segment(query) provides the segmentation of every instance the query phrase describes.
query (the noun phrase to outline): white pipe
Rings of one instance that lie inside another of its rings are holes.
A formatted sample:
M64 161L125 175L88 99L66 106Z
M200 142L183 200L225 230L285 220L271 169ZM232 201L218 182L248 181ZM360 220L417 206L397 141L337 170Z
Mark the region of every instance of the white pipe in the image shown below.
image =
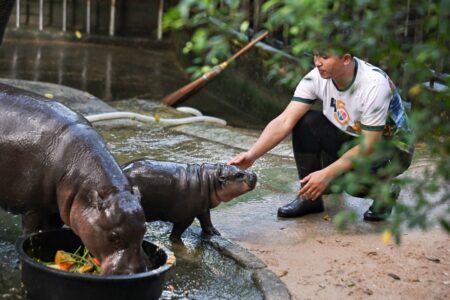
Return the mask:
M226 121L218 118L206 116L198 116L182 118L170 119L166 119L162 118L156 121L154 117L144 115L131 112L112 112L110 113L104 113L92 115L84 116L89 122L94 122L117 119L130 119L140 121L146 123L158 123L170 125L178 125L191 123L198 122L208 122L217 123L222 125L226 125Z
M20 28L20 0L17 0L16 5L16 28Z
M202 116L203 114L198 110L194 108L190 107L177 107L176 109L179 111L191 114L197 116Z
M66 32L67 16L67 0L63 0L63 9L62 24L63 22L62 27L62 31L65 32Z

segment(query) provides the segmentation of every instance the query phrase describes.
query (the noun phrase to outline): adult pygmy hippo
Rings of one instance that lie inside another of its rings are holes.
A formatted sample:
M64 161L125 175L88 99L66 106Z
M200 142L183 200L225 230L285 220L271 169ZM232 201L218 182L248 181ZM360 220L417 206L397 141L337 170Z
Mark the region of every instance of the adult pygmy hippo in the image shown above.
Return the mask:
M138 187L141 195L141 201L147 221L163 220L174 223L170 238L174 241L179 241L183 232L191 225L195 217L199 220L204 234L208 235L219 234L212 224L210 214L210 209L216 207L222 202L226 202L253 189L256 185L257 177L254 172L242 170L236 167L222 164L187 164L143 159L130 162L122 166L122 170L132 185Z
M22 223L25 234L44 229L61 227L63 222L72 228L92 254L100 260L103 274L124 274L145 271L148 260L142 249L142 243L145 230L145 218L138 195L133 194L127 179L114 159L100 136L83 117L57 102L50 101L36 94L2 84L0 84L0 206L13 213L22 215Z

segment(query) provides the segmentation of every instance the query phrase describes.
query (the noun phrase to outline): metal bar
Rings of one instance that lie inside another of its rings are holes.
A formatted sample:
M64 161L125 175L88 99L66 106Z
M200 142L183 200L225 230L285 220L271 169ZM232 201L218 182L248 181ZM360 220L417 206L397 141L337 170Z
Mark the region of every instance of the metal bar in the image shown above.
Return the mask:
M253 28L254 32L257 32L259 30L260 16L260 8L261 10L260 0L255 0L253 4L254 5L253 10Z
M48 3L47 8L48 13L47 24L49 24L51 26L53 23L53 12L54 2L55 1L51 0L46 3Z
M66 32L67 28L67 0L63 0L63 8L62 25L62 31L65 32Z
M116 2L115 0L111 0L111 4L110 19L109 35L112 36L114 36L115 32L115 10Z
M17 0L16 3L16 28L20 28L20 0Z
M160 41L162 38L162 20L164 8L164 0L160 0L160 2L158 14L158 22L157 35L157 39Z
M408 33L409 22L410 8L410 0L408 0L407 3L407 11L405 23L404 33L404 37L407 37Z
M89 0L87 0L86 6L86 33L89 34L90 34L90 30L91 24L90 25L91 13L91 1Z
M44 3L42 2L45 0L40 0L39 5L39 31L42 31L43 29L43 7Z

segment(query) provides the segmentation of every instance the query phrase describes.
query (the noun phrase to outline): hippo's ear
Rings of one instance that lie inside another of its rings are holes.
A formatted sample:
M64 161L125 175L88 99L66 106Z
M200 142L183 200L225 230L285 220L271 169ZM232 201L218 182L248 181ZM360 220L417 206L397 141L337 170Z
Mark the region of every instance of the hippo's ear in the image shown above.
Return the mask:
M133 193L137 198L141 199L141 194L139 190L138 186L132 186L132 189Z
M99 210L103 210L103 202L105 201L101 201L101 199L99 196L97 191L95 190L91 190L88 194L89 201L91 204L91 205L95 207Z
M226 177L223 167L223 165L219 163L215 165L216 169L215 175L217 179L220 183L222 183L226 181Z

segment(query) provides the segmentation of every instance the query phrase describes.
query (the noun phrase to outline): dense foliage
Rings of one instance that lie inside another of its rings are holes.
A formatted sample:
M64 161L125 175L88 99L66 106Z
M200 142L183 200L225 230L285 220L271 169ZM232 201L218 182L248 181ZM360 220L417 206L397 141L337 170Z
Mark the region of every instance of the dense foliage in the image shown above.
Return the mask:
M427 228L436 221L450 232L450 191L449 187L450 171L450 124L449 120L450 96L450 77L444 73L449 73L450 0L384 1L350 0L319 1L315 0L183 0L165 14L165 23L172 29L189 28L193 36L184 49L184 53L194 53L194 77L230 56L233 42L240 38L256 34L264 29L269 30L271 38L265 40L297 58L291 61L282 55L263 56L267 69L267 80L292 90L300 79L311 67L311 50L322 47L323 37L328 35L329 20L353 27L352 39L344 41L353 54L383 68L398 86L403 98L413 105L409 114L418 147L416 157L428 157L434 162L419 176L401 176L397 181L413 190L414 199L397 204L390 228L399 241L402 226ZM374 197L386 198L389 186L381 184L373 193ZM341 225L352 219L353 214L341 213L334 219ZM367 169L363 160L354 162L361 173ZM335 44L344 42L339 34L333 37ZM352 178L348 178L344 184L352 184ZM237 31L239 35L230 35L232 31ZM370 174L366 172L365 176L370 179Z

